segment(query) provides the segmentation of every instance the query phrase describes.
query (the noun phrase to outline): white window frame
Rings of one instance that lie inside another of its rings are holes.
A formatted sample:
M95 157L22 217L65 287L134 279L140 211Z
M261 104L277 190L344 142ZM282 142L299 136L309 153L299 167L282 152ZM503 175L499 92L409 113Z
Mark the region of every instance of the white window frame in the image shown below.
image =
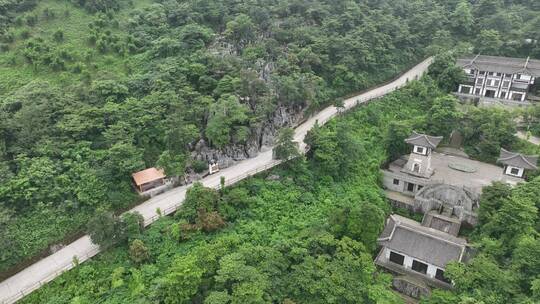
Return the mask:
M416 154L425 155L427 154L427 148L425 147L415 145L414 147L414 151Z
M524 169L522 168L511 166L507 166L505 173L510 176L518 177L522 177L524 172ZM518 173L517 174L513 174L512 171L513 169L517 169L518 171Z

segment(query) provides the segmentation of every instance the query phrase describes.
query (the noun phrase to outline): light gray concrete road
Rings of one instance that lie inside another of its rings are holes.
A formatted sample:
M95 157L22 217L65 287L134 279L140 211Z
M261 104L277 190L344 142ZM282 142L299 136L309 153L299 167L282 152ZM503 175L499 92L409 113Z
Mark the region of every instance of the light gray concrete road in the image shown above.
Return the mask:
M99 247L93 244L88 236L84 236L53 254L39 261L0 283L0 302L6 304L15 302L47 282L52 280L63 272L73 268L73 259L75 255L80 264L100 252ZM256 157L239 162L233 166L222 170L218 173L204 178L201 182L208 187L219 187L221 176L225 177L227 184L231 184L237 181L277 165L279 162L272 159L272 150L261 153ZM159 207L163 214L169 214L175 211L181 204L185 197L186 191L189 186L181 186L152 198L131 210L140 212L145 219L145 224L149 225L158 218L156 211ZM426 72L433 59L428 58L403 74L398 78L391 82L345 100L344 107L347 111L357 105L382 96L403 86L409 81L416 79ZM316 122L323 124L338 113L338 108L330 106L317 113L296 128L294 137L303 151L305 147L303 140L308 131L313 127Z
M526 132L522 131L518 131L516 134L517 137L521 139L529 141L531 143L536 145L540 145L540 138L538 137L533 136L531 135L528 139Z

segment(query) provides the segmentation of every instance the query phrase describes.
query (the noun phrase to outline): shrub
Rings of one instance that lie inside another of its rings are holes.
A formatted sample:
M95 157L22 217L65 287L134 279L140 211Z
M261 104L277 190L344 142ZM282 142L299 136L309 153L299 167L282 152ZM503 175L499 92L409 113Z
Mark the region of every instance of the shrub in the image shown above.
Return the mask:
M140 239L135 239L131 244L129 248L129 254L132 261L137 264L140 264L146 261L150 258L150 255L148 250L143 241L139 240Z
M215 211L210 212L206 212L203 208L198 211L198 216L197 223L201 229L205 232L211 232L216 231L226 226L226 224L220 214Z
M192 164L192 166L193 170L197 173L200 173L208 169L208 165L206 161L200 160L194 160Z
M25 29L26 30L21 31L20 36L22 39L26 40L26 39L30 38L31 34L29 30Z
M125 239L125 235L122 223L119 218L115 216L111 213L105 212L99 212L92 218L91 218L87 225L87 232L90 236L92 242L98 245L102 248L106 248Z
M15 39L14 34L11 32L5 32L7 33L3 33L0 37L0 41L7 43L13 43Z
M31 14L32 15L27 15L25 19L27 25L32 26L33 26L37 23L38 19L39 18L35 15Z
M64 32L61 30L57 30L53 35L53 39L57 42L62 42L64 39Z

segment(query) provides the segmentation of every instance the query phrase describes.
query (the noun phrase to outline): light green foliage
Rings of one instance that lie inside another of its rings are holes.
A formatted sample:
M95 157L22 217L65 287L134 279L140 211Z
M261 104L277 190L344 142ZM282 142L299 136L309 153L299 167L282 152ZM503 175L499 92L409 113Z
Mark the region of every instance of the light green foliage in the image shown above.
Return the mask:
M462 301L484 301L488 303L533 303L536 298L536 280L540 274L540 265L537 258L540 253L538 214L538 207L540 203L539 189L540 178L537 177L528 183L513 188L500 184L485 188L482 197L480 208L481 223L472 234L473 245L479 249L476 256L466 264L453 264L447 267L446 275L454 281L457 291L453 293L453 298ZM438 303L432 301L424 303Z
M449 138L452 131L456 129L459 126L462 116L461 112L457 108L458 102L456 98L450 95L437 98L433 101L433 105L428 111L426 120L427 122L427 129L428 133L437 136L444 136L444 138Z
M521 113L524 120L533 135L540 136L540 105L534 105L536 106L529 107L523 110L523 112Z
M123 277L125 272L125 268L121 267L117 267L113 272L111 276L111 288L116 289L114 288L118 288L124 285L124 282Z
M197 258L192 255L187 255L175 259L160 283L158 292L162 298L164 303L171 304L177 304L190 303L190 298L197 292L198 287L202 280L202 276L204 272L197 264Z
M194 222L197 216L197 212L200 210L204 210L205 212L209 212L214 211L218 203L219 195L217 191L209 188L205 188L202 184L197 182L193 184L193 186L188 189L186 194L186 198L181 207L182 212L178 213L179 217L186 219L191 222Z
M230 96L223 97L210 107L210 115L206 131L206 134L212 144L218 147L223 147L233 139L238 142L244 141L246 138L246 134L241 131L243 125L248 119L246 106L240 103L236 97L229 95Z

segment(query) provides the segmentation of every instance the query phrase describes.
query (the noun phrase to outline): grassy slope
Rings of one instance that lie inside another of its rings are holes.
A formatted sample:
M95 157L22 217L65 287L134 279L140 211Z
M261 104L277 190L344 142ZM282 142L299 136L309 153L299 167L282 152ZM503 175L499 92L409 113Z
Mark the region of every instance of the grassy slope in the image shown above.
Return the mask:
M13 30L17 38L10 46L10 51L4 53L0 52L0 101L2 95L6 95L31 81L41 80L50 82L61 87L79 84L83 75L74 73L69 70L57 72L45 67L40 66L36 69L26 62L21 53L27 41L20 38L20 33L25 30L30 31L32 37L52 41L53 34L58 30L62 30L64 34L64 41L58 45L80 57L82 53L90 51L94 53L92 64L96 67L88 70L92 78L104 73L113 73L117 75L122 75L126 73L124 63L128 60L134 60L137 56L123 57L113 53L100 54L94 47L88 45L87 40L90 34L88 24L97 18L82 9L71 4L65 0L45 0L40 2L34 10L25 14L35 14L40 16L36 25L31 27L25 24L21 26L15 26ZM87 211L82 211L75 214L66 215L60 208L50 208L46 206L36 208L30 213L24 214L12 222L16 223L8 228L11 234L25 240L22 250L27 257L31 257L43 250L50 244L61 241L66 236L79 230L84 225L91 213ZM135 6L121 10L116 16L120 20L126 20L133 10L149 4L152 0L137 0ZM55 12L56 17L47 21L43 16L43 11L47 8ZM118 29L112 29L116 34L125 35L124 27L121 23ZM10 268L13 262L2 264L2 269ZM40 223L50 222L50 219L54 219L54 223L44 226ZM69 11L69 15L65 15L64 11Z
M40 2L34 10L25 14L34 14L39 16L39 20L33 27L24 23L20 26L14 26L13 31L16 38L14 42L10 44L10 50L6 52L0 52L0 96L10 92L34 80L45 80L61 86L76 84L83 79L83 75L75 73L69 70L56 72L44 67L35 68L27 63L20 53L28 40L21 37L22 31L29 31L33 38L40 37L47 41L53 41L53 35L57 30L62 30L64 34L64 41L56 45L76 55L76 61L82 61L82 55L86 52L92 52L93 54L91 62L85 63L86 69L93 78L105 72L124 76L127 72L126 66L127 58L114 53L100 54L95 48L88 44L90 33L88 25L98 17L88 13L83 9L72 4L65 0L45 0ZM108 26L112 33L122 36L126 36L125 21L133 10L143 7L153 2L152 0L136 0L132 7L125 7L115 14L115 18L120 21L120 26L116 28ZM55 18L46 20L43 15L45 8L55 12Z

